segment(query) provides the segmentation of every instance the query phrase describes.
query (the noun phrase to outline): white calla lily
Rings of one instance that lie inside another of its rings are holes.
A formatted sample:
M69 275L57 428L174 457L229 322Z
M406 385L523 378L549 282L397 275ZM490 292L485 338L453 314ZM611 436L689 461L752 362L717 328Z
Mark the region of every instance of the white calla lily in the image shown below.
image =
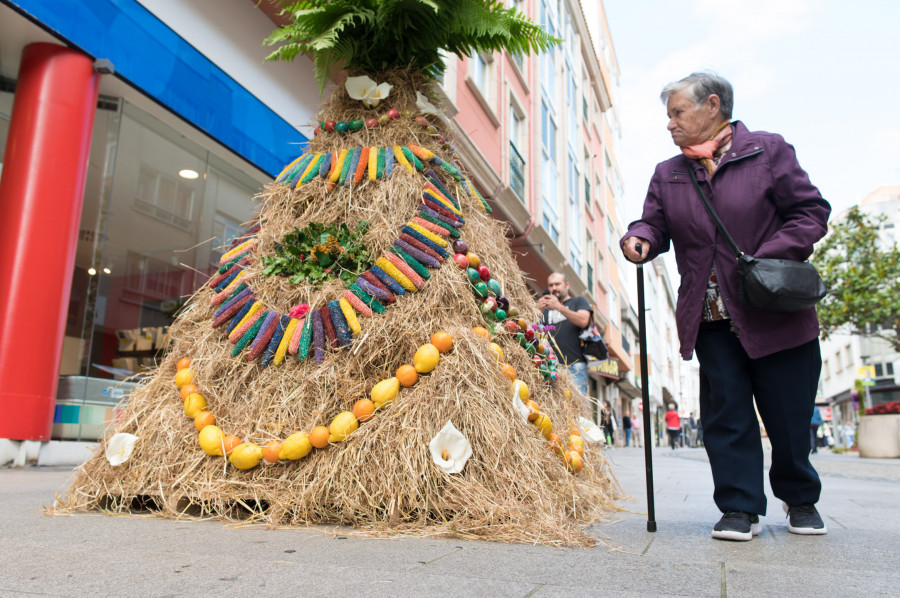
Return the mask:
M392 88L391 84L385 83L378 84L368 76L348 77L345 82L345 86L349 96L353 99L363 101L364 105L370 108L377 106L380 101L388 96Z
M583 437L592 442L596 442L605 441L605 436L602 430L593 422L583 417L578 418L577 423L582 432Z
M518 414L527 422L532 410L523 402L520 396L520 388L525 384L519 380L515 380L512 385L512 403Z
M418 91L416 93L417 100L416 105L420 112L426 114L434 114L440 111L431 103L430 103L425 95Z
M107 445L105 455L110 465L117 466L127 461L130 457L139 438L134 435L126 433L117 433L111 437Z
M472 454L472 448L465 436L449 421L428 444L436 466L446 473L451 474L461 472L465 464Z

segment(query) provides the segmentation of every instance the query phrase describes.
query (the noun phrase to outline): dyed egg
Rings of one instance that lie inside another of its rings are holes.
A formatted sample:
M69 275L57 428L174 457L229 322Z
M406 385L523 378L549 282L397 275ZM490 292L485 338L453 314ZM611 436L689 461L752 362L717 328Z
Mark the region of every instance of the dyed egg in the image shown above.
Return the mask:
M392 109L388 110L387 115L391 120L395 120L399 118L400 116L400 112L396 109Z
M527 322L523 319L517 319L516 323L520 331L524 333L528 328Z
M542 363L542 361L540 357L536 355L532 357L532 361L535 367L540 367Z
M460 239L456 239L458 240L453 241L452 246L454 252L456 253L465 255L469 252L469 248L467 243Z
M515 334L515 339L519 344L524 346L525 339L523 334L520 332Z
M550 375L550 380L554 382L557 381L558 377L558 376L557 372L551 372Z
M539 356L535 355L536 351L536 346L532 343L528 343L524 346L529 355L533 356L540 360Z
M460 269L466 270L469 265L468 260L465 255L461 254L462 253L458 253L454 255L454 260L457 265Z
M491 275L489 269L485 266L481 265L477 267L477 270L481 279L481 280L486 282L491 279Z
M487 305L491 311L495 310L497 307L496 299L494 297L488 296L481 305Z
M471 262L469 259L469 266L466 271L467 276L469 280L472 284L480 283L480 277L477 271L471 266Z
M543 356L548 354L549 350L547 346L542 343L540 343L537 348L537 352L541 355Z
M477 255L471 252L468 252L467 255L469 262L470 267L477 269L481 264L480 259Z
M437 142L441 145L444 145L446 142L445 136L438 134L436 138Z
M401 111L401 115L405 118L412 118L414 112L410 109L404 109Z
M383 114L378 117L378 123L383 126L387 124L391 120L388 114Z
M365 126L370 129L373 128L377 128L380 124L378 119L374 118L370 118L365 121Z
M485 298L489 296L489 292L487 286L484 282L479 282L474 285L474 291L476 295L480 298Z
M503 325L505 330L510 333L514 334L518 333L518 327L515 322L511 321L512 320L507 320Z
M481 304L480 309L482 316L488 319L493 319L493 309L491 304L485 302Z
M358 120L353 120L349 122L348 126L350 131L355 132L361 130L365 124L362 120L357 119Z
M490 291L496 296L500 297L502 291L499 283L495 278L491 278L487 281L486 281ZM509 304L508 300L506 300L504 305L500 305L505 309ZM498 306L500 303L498 300Z
M506 311L499 307L495 310L494 314L498 321L502 321L506 319L507 317Z
M520 315L518 310L514 307L508 307L507 310L508 315L510 318L517 319Z
M336 124L335 121L330 120L323 122L323 127L325 131L331 132L335 131Z
M534 340L535 336L534 330L528 329L524 330L524 335L527 341L531 341Z
M518 311L514 316L511 312L509 299L505 296L501 295L500 296L498 292L497 302L499 307L507 311L508 317L514 317L518 315Z
M422 116L419 116L414 119L415 123L421 127L425 128L429 124L426 118Z
M555 368L558 364L558 360L554 359L555 358L551 358L548 360L548 364L549 364L551 368Z
M320 133L322 129L321 129L318 127L317 126L314 130L314 137L317 137Z
M349 126L347 122L341 121L340 121L335 124L335 130L339 133L345 133L349 130Z

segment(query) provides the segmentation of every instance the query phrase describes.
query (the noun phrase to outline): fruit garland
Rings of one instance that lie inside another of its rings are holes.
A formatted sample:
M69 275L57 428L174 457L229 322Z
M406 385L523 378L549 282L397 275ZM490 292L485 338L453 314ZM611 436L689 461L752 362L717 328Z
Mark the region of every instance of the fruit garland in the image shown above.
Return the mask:
M420 127L438 136L439 140L442 145L446 143L443 137L439 135L437 128L430 124L424 116L413 116L413 111L409 109L399 110L393 108L377 117L371 117L365 120L358 119L347 121L338 121L330 120L322 121L314 131L314 136L327 132L336 132L342 134L358 132L364 128L369 129L387 126L392 121L398 120L402 117L411 120Z
M420 290L430 275L427 268L438 268L449 255L450 239L460 238L459 229L465 222L457 200L432 169L425 169L424 174L426 181L416 215L402 229L394 244L338 298L312 310L307 306L296 306L288 315L265 309L253 293L246 278L246 266L250 264L250 252L256 247L259 224L240 234L220 260L220 268L208 284L217 292L210 304L218 308L213 317L213 327L223 328L233 346L231 353L234 358L250 346L245 358L250 361L262 357L262 366L282 364L287 355L296 355L301 362L312 352L314 360L323 361L326 348L339 349L351 342L352 336L362 332L356 313L372 318L373 312L381 313L401 295ZM475 198L477 191L469 183L470 194ZM300 162L292 169L300 170ZM291 170L289 165L282 174Z
M297 432L290 435L283 441L272 440L262 446L251 442L243 443L239 437L226 433L216 424L217 420L214 414L207 409L208 403L195 384L190 358L180 358L176 366L175 383L183 400L184 413L192 419L199 433L198 440L201 449L209 455L227 457L230 463L240 470L252 469L262 462L275 463L282 460L299 460L309 455L313 448L324 449L331 445L345 440L358 429L360 423L368 422L377 411L390 405L398 395L400 387L410 387L416 384L420 374L429 374L437 367L441 354L449 352L453 346L453 338L445 332L439 331L432 335L429 343L419 346L413 358L413 365L405 364L399 367L395 376L381 381L374 385L370 393L370 398L357 400L350 411L343 411L333 418L328 427L320 425L313 428L309 433Z

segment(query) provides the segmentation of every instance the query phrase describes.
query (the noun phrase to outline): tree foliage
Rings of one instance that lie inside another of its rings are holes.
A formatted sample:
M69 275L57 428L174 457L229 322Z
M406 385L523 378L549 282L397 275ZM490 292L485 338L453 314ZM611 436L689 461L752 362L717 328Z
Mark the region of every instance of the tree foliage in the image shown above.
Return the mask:
M477 52L490 53L505 50L522 55L531 51L543 51L558 41L514 8L505 8L499 0L309 0L303 1L275 0L292 22L275 30L265 41L265 45L278 46L266 59L291 61L299 55L311 55L321 92L333 69L340 68L375 73L387 70L409 68L437 78L445 70L440 51L445 50L461 57Z
M813 260L829 291L817 308L824 339L843 326L849 327L853 333L879 337L889 341L896 351L900 352L900 251L896 244L890 247L882 247L879 241L879 227L884 218L868 217L855 206L842 221L832 225L829 234L816 249Z

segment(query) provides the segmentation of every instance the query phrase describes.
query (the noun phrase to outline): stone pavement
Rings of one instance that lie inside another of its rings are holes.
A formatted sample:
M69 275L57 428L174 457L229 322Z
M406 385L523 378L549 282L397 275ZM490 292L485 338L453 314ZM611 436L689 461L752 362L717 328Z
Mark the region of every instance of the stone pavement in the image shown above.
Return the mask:
M214 594L268 596L335 594L358 596L707 596L900 596L900 524L897 517L900 500L900 460L862 460L852 455L814 455L814 462L823 472L824 491L819 507L830 530L827 536L807 537L788 534L780 503L771 497L762 535L747 543L715 542L708 535L719 514L712 503L712 483L702 449L656 450L654 456L657 534L646 532L643 450L618 448L608 451L621 484L634 498L620 502L623 512L613 513L610 522L597 529L605 540L592 549L567 549L439 539L377 539L349 536L340 528L271 529L225 525L216 521L176 521L145 517L86 515L47 517L40 510L73 479L71 468L0 469L0 596L193 596Z

